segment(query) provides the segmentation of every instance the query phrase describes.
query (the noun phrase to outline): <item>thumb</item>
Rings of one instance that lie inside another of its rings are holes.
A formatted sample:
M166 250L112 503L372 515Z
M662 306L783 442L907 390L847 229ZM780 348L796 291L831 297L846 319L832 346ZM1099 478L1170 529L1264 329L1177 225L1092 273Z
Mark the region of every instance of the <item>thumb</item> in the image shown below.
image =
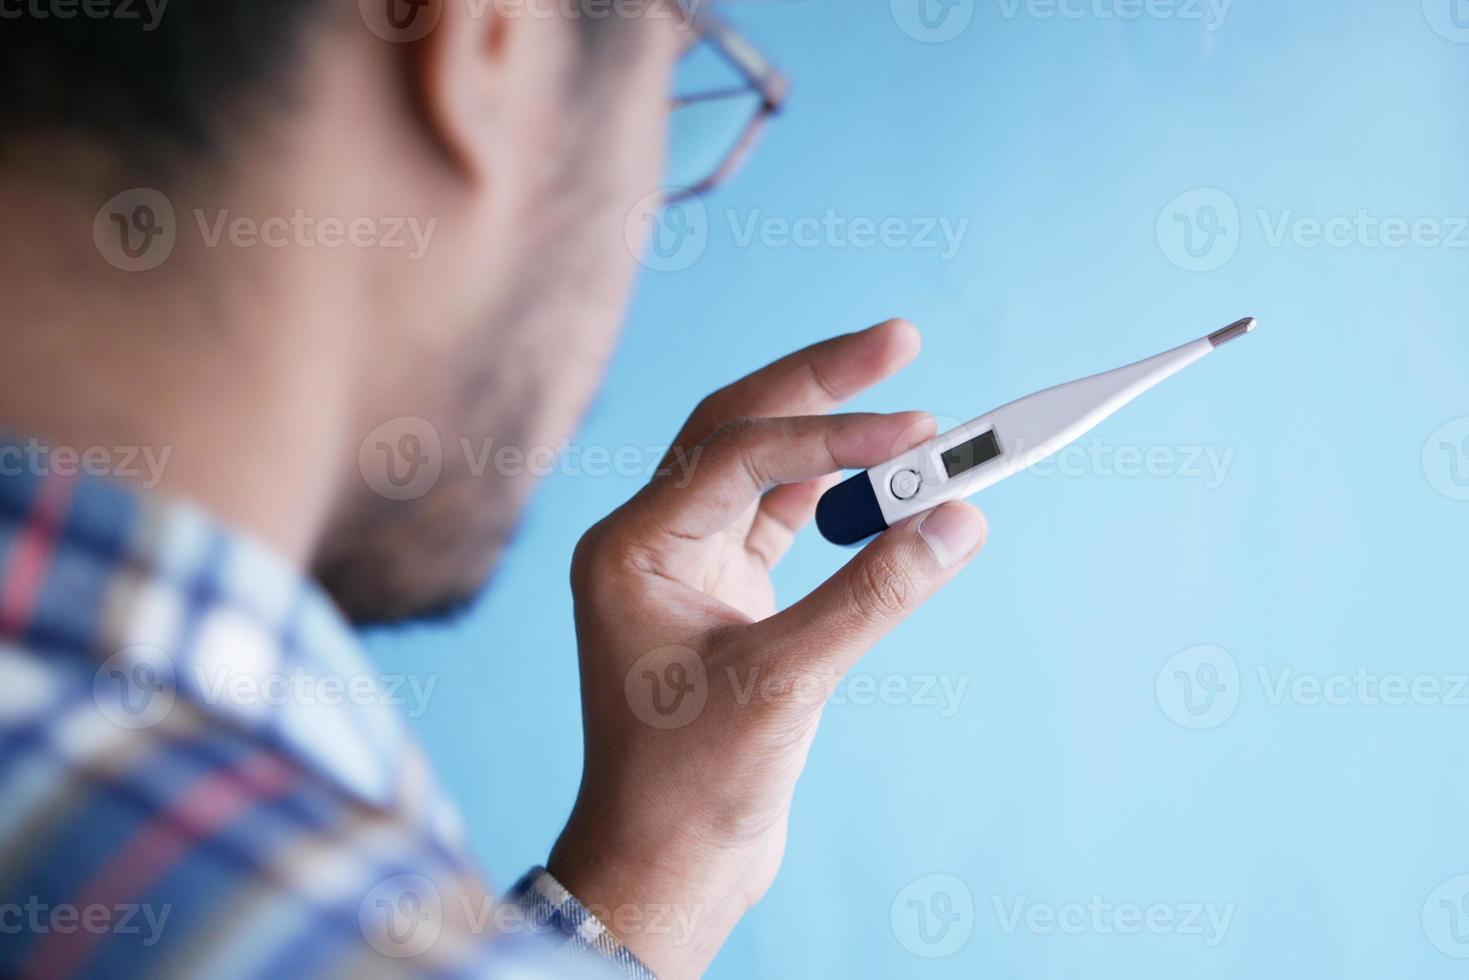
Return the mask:
M958 572L980 550L989 530L982 511L964 502L948 502L929 512L897 524L865 547L855 558L803 600L758 624L762 648L780 651L783 658L821 662L820 667L843 672Z

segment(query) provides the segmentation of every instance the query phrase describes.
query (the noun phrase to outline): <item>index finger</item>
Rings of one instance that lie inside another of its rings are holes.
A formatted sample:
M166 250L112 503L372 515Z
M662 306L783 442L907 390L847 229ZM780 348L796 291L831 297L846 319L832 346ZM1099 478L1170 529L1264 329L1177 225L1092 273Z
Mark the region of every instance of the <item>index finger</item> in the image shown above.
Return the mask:
M708 396L694 411L675 440L674 447L689 447L700 443L727 423L740 418L824 415L848 399L897 372L916 357L921 343L917 329L905 320L892 319L865 330L822 341L780 359Z
M774 486L804 481L849 468L864 468L887 460L897 446L904 448L933 436L934 422L925 412L904 412L887 415L865 414L748 419L729 423L700 445L695 463L682 478L661 475L627 505L660 534L682 540L698 540L723 530Z

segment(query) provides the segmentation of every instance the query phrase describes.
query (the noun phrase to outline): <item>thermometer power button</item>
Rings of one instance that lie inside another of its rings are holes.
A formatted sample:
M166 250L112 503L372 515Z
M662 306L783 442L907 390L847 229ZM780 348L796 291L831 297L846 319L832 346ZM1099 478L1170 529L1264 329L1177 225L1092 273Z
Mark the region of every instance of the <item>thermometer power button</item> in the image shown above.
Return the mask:
M915 496L921 487L922 481L919 473L911 469L905 469L897 472L892 476L890 483L891 492L899 500L907 500Z

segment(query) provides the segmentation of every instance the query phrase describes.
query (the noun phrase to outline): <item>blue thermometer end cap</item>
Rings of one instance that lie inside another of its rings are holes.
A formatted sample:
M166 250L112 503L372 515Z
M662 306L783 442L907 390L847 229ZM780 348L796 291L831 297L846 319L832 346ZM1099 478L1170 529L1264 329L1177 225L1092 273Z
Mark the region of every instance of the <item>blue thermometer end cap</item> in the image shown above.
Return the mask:
M856 545L888 528L868 473L863 471L827 491L819 501L816 511L816 523L821 534L831 543L844 546Z

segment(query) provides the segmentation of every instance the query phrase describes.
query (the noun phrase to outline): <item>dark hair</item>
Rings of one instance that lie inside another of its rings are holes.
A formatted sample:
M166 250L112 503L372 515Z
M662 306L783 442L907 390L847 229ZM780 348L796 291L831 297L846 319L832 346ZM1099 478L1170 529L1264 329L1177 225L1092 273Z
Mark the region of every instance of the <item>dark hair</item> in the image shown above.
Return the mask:
M254 100L288 99L289 83L310 22L328 13L331 3L357 4L358 0L27 0L8 9L0 5L0 157L20 140L44 134L89 137L135 162L161 163L184 151L205 151L218 146L232 113ZM579 17L584 42L606 33L597 18ZM373 0L385 4L438 2L442 0Z
M8 150L17 138L49 134L83 135L143 157L170 155L171 151L207 148L214 142L225 119L225 111L277 81L291 69L305 25L323 6L323 0L65 0L32 0L0 16L0 151Z

